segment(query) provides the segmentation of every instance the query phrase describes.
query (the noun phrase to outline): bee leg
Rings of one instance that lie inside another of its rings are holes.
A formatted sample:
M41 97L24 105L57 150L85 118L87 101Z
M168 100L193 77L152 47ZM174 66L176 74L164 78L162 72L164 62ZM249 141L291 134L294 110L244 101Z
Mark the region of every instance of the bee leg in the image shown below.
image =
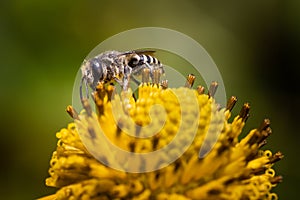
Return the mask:
M129 87L130 76L124 76L123 79L123 85L121 85L124 91L127 91Z
M131 78L135 83L135 84L140 85L142 83L139 81L132 75Z
M127 66L124 67L124 73L123 80L120 84L125 92L126 91L127 91L129 87L129 83L131 75L132 75L132 70L133 72L132 68L127 65Z
M137 74L141 73L142 71L145 67L150 68L144 63L140 65L136 65L133 69L132 67L132 74L136 75Z
M114 79L123 89L123 81L121 80L116 77L114 77Z
M150 77L153 83L154 81L154 75L153 71L153 69L154 71L153 66L149 65L151 64L145 63L145 65L150 71Z
M149 64L145 62L146 63L144 63L140 65L135 66L132 71L132 73L133 75L140 74L142 73L143 69L148 68L150 72L150 76L152 81L153 81L153 67ZM139 86L140 82L136 82L136 80L134 80L136 84L137 83ZM136 79L133 77L132 75L133 79Z

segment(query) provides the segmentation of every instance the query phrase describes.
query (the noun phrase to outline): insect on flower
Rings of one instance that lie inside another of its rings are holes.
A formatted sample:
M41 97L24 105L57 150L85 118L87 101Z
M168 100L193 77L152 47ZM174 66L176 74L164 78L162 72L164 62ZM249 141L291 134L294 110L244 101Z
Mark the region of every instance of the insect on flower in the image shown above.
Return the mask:
M107 83L115 81L126 91L128 88L130 79L132 79L135 83L139 84L140 82L135 78L145 69L149 69L150 77L153 83L159 83L160 75L164 74L163 66L160 61L156 58L151 55L156 51L148 50L137 50L122 52L113 50L104 52L94 57L84 61L81 67L82 75L80 86L80 99L83 100L83 94L82 87L84 83L86 94L86 98L89 98L88 86L94 91L99 83ZM154 75L158 72L158 76Z

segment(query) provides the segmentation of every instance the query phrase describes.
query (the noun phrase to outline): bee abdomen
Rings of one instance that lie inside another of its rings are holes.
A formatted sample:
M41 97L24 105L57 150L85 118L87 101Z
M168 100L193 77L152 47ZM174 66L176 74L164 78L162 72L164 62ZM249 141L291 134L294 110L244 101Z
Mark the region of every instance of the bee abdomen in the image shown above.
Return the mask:
M160 61L156 58L149 55L140 55L140 63L147 63L151 65L159 65L160 63Z

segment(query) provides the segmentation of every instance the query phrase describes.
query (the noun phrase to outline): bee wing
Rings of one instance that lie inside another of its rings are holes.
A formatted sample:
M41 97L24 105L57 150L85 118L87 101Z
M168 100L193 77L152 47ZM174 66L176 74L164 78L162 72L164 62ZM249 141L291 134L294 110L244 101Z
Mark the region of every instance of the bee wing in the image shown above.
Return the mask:
M157 51L151 50L134 50L133 52L139 55L143 54L146 55L154 56L154 53Z
M140 49L142 50L137 50L127 51L120 54L118 55L120 56L134 54L142 55L141 54L147 55L154 56L155 51L153 50L144 50Z

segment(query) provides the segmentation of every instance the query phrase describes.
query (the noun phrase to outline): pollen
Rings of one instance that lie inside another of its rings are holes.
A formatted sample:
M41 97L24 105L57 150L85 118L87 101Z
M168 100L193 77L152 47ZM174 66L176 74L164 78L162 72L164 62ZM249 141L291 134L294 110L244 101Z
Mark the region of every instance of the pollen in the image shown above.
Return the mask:
M238 99L234 96L229 98L226 107L222 108L216 103L214 97L218 85L214 81L206 94L202 85L193 90L194 76L189 74L185 87L175 88L168 88L167 81L162 85L145 82L139 86L137 98L133 98L132 90L124 91L119 94L114 94L115 88L111 85L99 85L93 95L97 111L92 111L92 105L83 100L84 110L78 113L72 106L67 106L67 111L74 120L67 127L60 130L56 135L58 139L57 146L50 161L49 178L46 179L46 185L57 188L56 194L40 199L73 200L77 199L106 200L207 200L218 199L222 200L243 199L278 199L277 194L271 191L281 181L283 177L276 175L273 165L284 157L282 153L262 149L271 133L270 120L265 119L255 128L241 138L241 134L249 115L250 105L246 102L237 116L231 118L231 112ZM106 146L104 140L110 141L112 145L123 151L133 154L146 154L158 151L168 146L168 151L151 160L141 159L133 163L124 157L118 156L117 152ZM166 162L172 157L176 158L171 163ZM109 167L114 163L119 167Z

